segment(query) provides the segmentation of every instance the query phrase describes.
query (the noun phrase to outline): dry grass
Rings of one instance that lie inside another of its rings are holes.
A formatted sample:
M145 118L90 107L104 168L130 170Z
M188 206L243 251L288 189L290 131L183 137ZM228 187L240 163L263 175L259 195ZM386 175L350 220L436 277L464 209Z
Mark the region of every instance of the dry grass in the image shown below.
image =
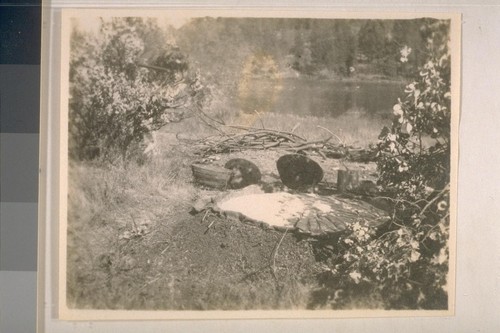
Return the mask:
M187 209L195 194L194 186L185 180L189 177L184 164L189 162L183 154L176 156L172 153L169 159L158 158L141 165L134 163L115 165L104 165L97 163L71 163L69 170L68 232L68 276L69 298L76 305L82 305L79 299L84 299L83 306L107 307L109 302L114 303L113 298L101 304L106 299L104 291L114 287L109 286L109 262L113 262L115 270L127 271L126 265L137 265L129 261L128 251L143 253L142 257L147 258L146 249L136 242L137 239L150 239L154 242L155 231L159 230L161 224L167 224L168 216L173 216L176 211ZM83 283L88 288L79 288ZM144 277L137 277L139 282ZM117 290L111 291L116 296Z
M377 142L377 139L383 126L388 124L379 118L368 115L362 110L351 110L337 118L327 117L301 116L293 114L263 113L248 114L241 112L224 113L220 114L218 118L223 120L227 124L249 126L260 128L273 129L287 131L291 131L311 141L323 139L331 135L327 131L318 127L319 126L324 127L338 136L346 145L351 146L367 147L369 144Z

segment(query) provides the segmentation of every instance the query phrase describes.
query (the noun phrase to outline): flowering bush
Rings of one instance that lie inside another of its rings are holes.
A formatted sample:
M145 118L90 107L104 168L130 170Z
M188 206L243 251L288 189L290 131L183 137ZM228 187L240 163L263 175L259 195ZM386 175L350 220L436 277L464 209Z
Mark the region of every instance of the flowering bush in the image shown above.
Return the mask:
M425 28L429 35L427 48L428 60L415 76L414 80L406 86L405 94L392 109L394 117L391 128L385 127L379 136L378 157L379 183L386 188L393 206L392 223L384 230L372 230L360 221L351 226L350 232L337 242L338 253L330 259L323 286L329 293L328 301L333 308L343 308L355 305L366 307L381 307L391 309L446 309L448 305L447 288L448 266L449 210L450 137L451 105L450 80L450 54L448 50L448 21L439 21ZM406 45L401 51L401 62L405 61L412 49Z
M393 188L400 198L419 200L426 196L426 188L441 189L449 183L450 157L450 130L451 112L450 57L447 45L448 30L442 30L448 26L445 22L434 23L435 32L430 35L427 50L429 59L416 75L415 80L407 85L405 89L406 96L397 103L393 108L394 119L391 128L384 128L379 138L378 168L380 172L380 182L387 187ZM407 57L412 48L404 47L401 53Z
M381 307L389 309L413 309L417 308L432 309L442 309L447 308L448 241L449 233L449 224L448 217L442 218L433 224L423 223L422 218L427 222L433 220L423 216L413 216L411 225L398 227L381 233L359 223L352 225L347 236L340 238L337 244L339 252L329 260L328 269L325 273L328 283L328 288L331 293L328 301L333 308L343 308L357 304L363 307Z
M126 158L148 133L159 128L167 123L184 119L190 107L202 102L204 88L200 81L200 76L189 71L188 61L178 48L168 44L164 35L153 21L131 18L116 18L110 21L102 22L100 31L96 34L74 31L72 37L70 67L70 90L69 113L70 156L77 159L112 158L119 156Z

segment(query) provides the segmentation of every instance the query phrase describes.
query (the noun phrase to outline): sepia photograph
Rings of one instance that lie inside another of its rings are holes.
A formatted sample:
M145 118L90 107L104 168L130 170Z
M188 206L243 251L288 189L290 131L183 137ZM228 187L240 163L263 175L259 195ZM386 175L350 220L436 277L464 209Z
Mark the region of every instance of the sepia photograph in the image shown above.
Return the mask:
M452 315L454 310L456 189L460 87L460 16L451 14L359 13L237 10L176 10L153 11L63 10L61 33L61 174L59 239L59 312L61 319L206 318L281 318Z

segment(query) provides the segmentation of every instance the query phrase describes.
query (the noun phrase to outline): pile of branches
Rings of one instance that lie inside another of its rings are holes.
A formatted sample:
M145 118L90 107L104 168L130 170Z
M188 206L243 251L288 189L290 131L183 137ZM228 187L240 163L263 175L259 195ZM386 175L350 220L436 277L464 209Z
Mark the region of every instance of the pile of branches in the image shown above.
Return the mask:
M198 143L199 152L203 156L247 150L283 149L291 153L312 154L317 154L324 158L345 159L361 162L367 162L374 161L376 154L375 150L351 147L347 147L344 143L335 144L329 141L336 135L332 134L324 140L310 141L292 132L270 129L250 127L238 125L229 125L223 124L224 127L239 131L235 133L228 133L225 131L218 131L222 134L200 140Z

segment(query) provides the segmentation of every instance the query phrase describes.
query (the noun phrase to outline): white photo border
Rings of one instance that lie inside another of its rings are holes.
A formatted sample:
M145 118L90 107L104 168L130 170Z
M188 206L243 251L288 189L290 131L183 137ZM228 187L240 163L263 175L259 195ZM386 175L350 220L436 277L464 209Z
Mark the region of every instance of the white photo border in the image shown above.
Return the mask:
M159 10L122 9L114 8L110 10L102 9L70 9L54 10L50 15L60 16L60 31L52 31L51 39L57 39L56 35L60 33L60 55L54 45L50 50L53 57L51 63L60 56L60 68L52 68L55 73L60 71L60 79L52 75L50 79L50 92L42 86L42 94L51 96L53 100L45 101L58 107L45 112L42 123L41 158L42 181L44 186L41 186L40 215L42 219L39 242L45 251L39 255L42 266L49 261L51 274L46 271L42 278L45 295L51 293L53 315L62 320L92 321L97 320L149 320L236 319L276 319L280 318L293 319L301 318L308 319L395 317L420 317L453 316L455 311L455 288L454 283L450 286L449 301L449 309L444 311L384 311L376 310L336 311L322 310L300 311L289 310L283 311L127 311L101 310L79 310L69 309L65 304L66 244L65 233L66 227L67 179L60 175L65 175L67 170L67 115L68 95L61 92L67 91L69 58L69 19L76 15L118 16L133 12L133 16L154 16L161 15ZM452 130L452 162L451 177L452 181L451 211L452 231L450 235L450 263L449 271L453 278L455 274L457 193L458 159L458 126L460 110L460 68L461 16L458 12L388 11L363 10L357 11L344 11L295 8L267 8L263 11L255 8L248 9L234 8L230 9L184 8L161 8L171 13L206 16L211 15L241 17L276 17L283 14L287 17L404 19L424 17L451 19L452 55ZM48 214L53 217L49 223L43 219Z

